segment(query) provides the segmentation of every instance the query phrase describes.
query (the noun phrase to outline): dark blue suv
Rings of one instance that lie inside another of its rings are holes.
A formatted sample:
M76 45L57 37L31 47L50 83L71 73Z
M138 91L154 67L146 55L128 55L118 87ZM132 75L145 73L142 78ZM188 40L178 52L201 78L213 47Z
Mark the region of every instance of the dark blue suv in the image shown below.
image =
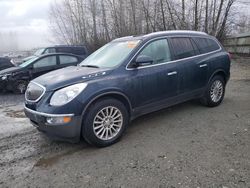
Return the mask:
M124 132L130 121L139 116L189 100L198 98L206 105L212 107L219 105L222 101L224 96L226 84L230 76L230 59L229 55L223 48L219 42L213 37L201 32L185 31L169 31L153 33L141 36L132 36L116 39L96 51L76 67L70 67L51 72L35 79L29 85L26 92L25 113L32 123L39 130L54 138L77 142L82 137L91 144L101 147L110 145L118 141Z

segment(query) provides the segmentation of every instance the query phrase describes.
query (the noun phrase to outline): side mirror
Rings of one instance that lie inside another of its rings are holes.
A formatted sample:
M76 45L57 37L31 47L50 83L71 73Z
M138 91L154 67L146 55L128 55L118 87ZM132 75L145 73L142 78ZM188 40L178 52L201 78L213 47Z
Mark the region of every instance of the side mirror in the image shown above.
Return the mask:
M137 67L142 66L149 65L153 63L153 58L149 56L143 55L141 55L137 57L135 62L135 66Z

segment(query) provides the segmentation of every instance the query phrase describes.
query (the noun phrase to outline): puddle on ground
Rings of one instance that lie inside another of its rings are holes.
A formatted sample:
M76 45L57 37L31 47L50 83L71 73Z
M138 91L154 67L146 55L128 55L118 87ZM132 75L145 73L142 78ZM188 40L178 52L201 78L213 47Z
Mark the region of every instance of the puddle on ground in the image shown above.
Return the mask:
M9 109L2 111L7 114L6 115L6 116L14 118L26 118L25 114L24 113L23 109L21 110L14 110Z
M50 157L46 158L41 158L35 163L33 167L43 167L45 168L50 167L57 163L61 158L66 156L71 155L80 151L84 148L82 147L80 148L78 148L64 152L60 154Z

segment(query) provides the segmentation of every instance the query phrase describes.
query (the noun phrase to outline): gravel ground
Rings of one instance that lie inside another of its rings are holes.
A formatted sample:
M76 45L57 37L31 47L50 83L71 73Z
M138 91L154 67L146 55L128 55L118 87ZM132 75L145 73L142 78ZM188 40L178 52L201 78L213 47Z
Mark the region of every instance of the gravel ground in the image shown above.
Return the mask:
M219 107L213 108L204 107L194 101L182 104L141 117L133 122L120 142L110 147L99 149L89 146L84 142L73 144L52 141L32 127L22 113L23 96L8 94L0 96L0 151L0 187L172 187L216 187L226 188L237 187L250 187L250 59L239 59L232 64L232 76L228 85L224 102Z

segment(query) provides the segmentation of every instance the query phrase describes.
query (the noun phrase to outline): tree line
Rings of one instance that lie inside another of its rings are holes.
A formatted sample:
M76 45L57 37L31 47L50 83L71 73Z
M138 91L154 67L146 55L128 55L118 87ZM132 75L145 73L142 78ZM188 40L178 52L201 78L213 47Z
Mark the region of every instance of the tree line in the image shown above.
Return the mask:
M235 17L240 14L238 3L248 3L241 0L63 0L59 1L55 0L50 9L50 22L51 28L58 42L70 44L86 44L90 49L94 50L113 39L119 37L131 35L138 35L152 32L168 30L190 30L203 31L211 35L215 36L221 41L234 30L236 24Z

